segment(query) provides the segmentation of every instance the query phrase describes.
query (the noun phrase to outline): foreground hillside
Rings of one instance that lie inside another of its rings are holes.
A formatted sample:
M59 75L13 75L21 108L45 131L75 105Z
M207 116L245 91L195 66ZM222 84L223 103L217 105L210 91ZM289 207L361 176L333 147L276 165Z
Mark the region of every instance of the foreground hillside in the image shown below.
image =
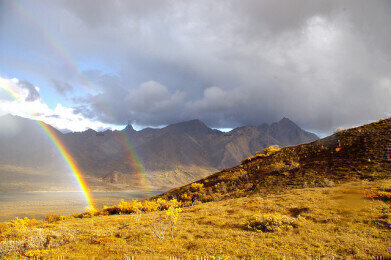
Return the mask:
M327 257L372 259L376 256L391 257L389 249L389 234L388 225L390 221L387 202L380 197L372 196L370 190L384 190L391 185L391 180L371 181L364 180L344 184L332 187L295 189L265 196L257 194L248 197L198 204L192 207L185 208L178 214L172 239L170 229L165 220L166 212L162 211L128 215L98 216L90 218L61 220L49 223L44 221L31 227L10 229L0 225L0 256L43 256L47 258L62 256L77 258L123 259L127 256L132 256L161 258L171 256L190 258L201 256L211 259L228 256L257 259L291 257L298 259L306 257Z

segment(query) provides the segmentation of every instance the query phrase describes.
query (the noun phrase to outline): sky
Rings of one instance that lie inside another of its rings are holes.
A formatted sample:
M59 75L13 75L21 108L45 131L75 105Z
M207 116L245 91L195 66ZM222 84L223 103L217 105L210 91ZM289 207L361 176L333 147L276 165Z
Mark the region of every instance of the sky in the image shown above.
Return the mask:
M339 127L348 128L391 116L391 1L343 0L300 0L254 1L215 0L182 1L148 0L133 1L105 0L38 0L34 1L0 0L0 115L8 113L40 119L62 130L81 131L91 128L96 130L119 129L130 122L138 129L145 127L157 127L192 119L200 119L212 128L229 129L245 125L257 125L274 122L286 116L303 128L321 135L327 135ZM9 88L19 101L12 99L2 88Z

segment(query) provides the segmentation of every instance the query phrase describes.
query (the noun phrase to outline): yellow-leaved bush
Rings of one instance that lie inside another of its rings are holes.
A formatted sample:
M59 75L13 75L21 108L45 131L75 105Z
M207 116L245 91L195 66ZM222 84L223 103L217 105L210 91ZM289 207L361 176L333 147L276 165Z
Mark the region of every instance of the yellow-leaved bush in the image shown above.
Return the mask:
M128 214L146 212L160 211L169 209L171 206L178 207L181 205L176 199L171 200L167 200L160 198L156 200L143 200L145 201L132 200L130 203L122 199L118 205L108 207L104 206L102 213L111 215L118 214Z
M28 227L35 226L39 224L39 222L35 219L30 219L26 217L23 219L17 217L14 219L7 223L10 227L15 229L18 230L22 230L27 228Z
M248 219L246 224L246 228L250 230L256 231L267 232L276 232L290 230L299 226L299 219L277 213L268 213L266 214L256 215Z

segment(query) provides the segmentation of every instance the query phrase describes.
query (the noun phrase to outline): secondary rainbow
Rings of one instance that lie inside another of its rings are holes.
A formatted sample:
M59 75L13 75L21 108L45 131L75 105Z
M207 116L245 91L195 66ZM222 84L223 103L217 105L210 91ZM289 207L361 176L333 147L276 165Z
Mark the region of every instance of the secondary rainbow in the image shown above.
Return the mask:
M8 0L7 2L12 9L31 26L38 32L40 37L47 43L50 48L64 63L66 67L70 69L72 73L79 76L82 83L82 86L88 89L93 89L93 83L83 74L85 73L80 72L76 62L74 60L68 51L61 45L59 41L49 30L45 29L44 25L38 20L34 16L34 15L17 0Z
M153 196L152 189L152 185L150 181L147 176L145 168L142 163L128 136L125 130L119 131L117 136L117 134L114 135L120 144L124 149L129 162L133 168L136 172L136 176L140 185L145 188L149 196ZM119 121L115 119L114 114L108 106L104 103L101 109L104 110L106 114L111 116L117 123Z
M125 149L128 159L132 164L136 171L139 183L141 184L141 186L147 189L148 195L152 196L153 195L151 190L152 190L150 181L147 177L145 169L138 156L129 139L124 130L120 131L119 131L122 140L119 140ZM123 140L124 142L121 141Z
M55 146L61 155L63 159L72 173L80 188L89 206L95 209L95 204L88 186L84 180L82 172L64 144L62 142L52 128L41 121L35 120L52 142ZM0 86L7 94L19 103L25 102L19 98L11 88L3 83ZM33 113L29 113L33 118L38 117Z

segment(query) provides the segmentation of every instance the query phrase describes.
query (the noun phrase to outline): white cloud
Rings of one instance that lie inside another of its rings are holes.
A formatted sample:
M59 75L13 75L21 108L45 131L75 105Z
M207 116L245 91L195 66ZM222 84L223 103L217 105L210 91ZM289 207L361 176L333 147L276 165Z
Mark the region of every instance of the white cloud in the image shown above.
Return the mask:
M25 81L21 81L15 78L11 79L0 77L0 114L7 114L7 113L23 117L42 121L55 127L60 130L81 131L87 130L89 128L96 130L101 130L111 128L111 126L85 117L79 113L75 113L73 108L64 106L58 103L55 108L51 109L47 104L45 104L41 98L36 98L31 102L29 98L31 89L25 87L26 84L32 84ZM39 94L39 87L34 88ZM8 91L8 96L4 95L5 91Z

